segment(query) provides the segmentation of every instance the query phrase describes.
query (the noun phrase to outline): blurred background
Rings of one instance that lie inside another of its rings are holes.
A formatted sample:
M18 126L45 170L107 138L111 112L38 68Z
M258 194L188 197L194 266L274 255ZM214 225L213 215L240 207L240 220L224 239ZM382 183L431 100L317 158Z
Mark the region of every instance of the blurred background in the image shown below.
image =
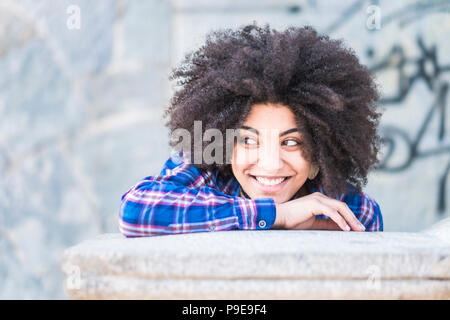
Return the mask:
M413 232L422 230L449 215L450 125L449 94L450 72L450 1L388 1L252 0L248 1L228 0L125 0L71 1L0 0L0 299L64 299L60 256L65 248L102 233L118 232L117 217L121 195L140 179L158 173L169 156L168 133L161 116L175 87L168 79L171 69L179 63L185 54L201 45L207 32L220 28L235 28L256 21L259 26L269 22L271 28L282 30L289 26L310 25L334 38L343 38L365 64L376 73L382 94L380 105L384 113L380 129L384 142L380 166L371 172L365 192L379 203L383 214L385 231Z

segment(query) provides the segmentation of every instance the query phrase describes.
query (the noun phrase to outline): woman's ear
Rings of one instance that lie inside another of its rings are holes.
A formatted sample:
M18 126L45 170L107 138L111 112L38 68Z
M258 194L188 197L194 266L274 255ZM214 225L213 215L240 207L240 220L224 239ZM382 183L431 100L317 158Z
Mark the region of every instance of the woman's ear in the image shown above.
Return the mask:
M313 163L311 163L310 170L308 177L311 180L313 180L317 175L319 171L319 168L317 164Z

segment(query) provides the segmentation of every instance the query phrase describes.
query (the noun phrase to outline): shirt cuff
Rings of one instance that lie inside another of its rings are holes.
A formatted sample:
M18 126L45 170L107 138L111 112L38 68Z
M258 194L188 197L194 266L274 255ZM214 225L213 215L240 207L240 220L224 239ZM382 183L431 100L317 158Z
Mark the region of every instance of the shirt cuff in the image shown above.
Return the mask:
M254 199L238 198L238 201L234 204L234 209L239 221L239 229L245 229L258 230L269 229L274 224L276 216L276 208L274 200L271 198L262 198Z
M274 224L276 217L276 208L274 200L271 198L265 198L261 199L254 199L255 205L257 210L256 221L256 229L269 229Z

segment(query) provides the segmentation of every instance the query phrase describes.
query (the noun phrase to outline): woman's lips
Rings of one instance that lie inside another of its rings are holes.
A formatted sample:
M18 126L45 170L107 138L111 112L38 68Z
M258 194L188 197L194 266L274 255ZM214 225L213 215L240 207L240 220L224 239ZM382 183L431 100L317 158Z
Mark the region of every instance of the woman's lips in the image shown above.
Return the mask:
M267 185L257 180L255 176L250 175L252 182L256 185L258 189L265 193L275 193L282 189L284 186L288 181L290 177L288 176L280 183L273 185Z

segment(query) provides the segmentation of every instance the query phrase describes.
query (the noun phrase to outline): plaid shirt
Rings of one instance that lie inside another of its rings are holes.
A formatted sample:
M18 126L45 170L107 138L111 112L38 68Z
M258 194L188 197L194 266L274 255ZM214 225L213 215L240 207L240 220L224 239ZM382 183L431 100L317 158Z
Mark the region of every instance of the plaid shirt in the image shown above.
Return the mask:
M226 179L216 170L212 171L199 169L185 161L180 152L168 159L159 175L146 177L131 188L122 196L119 214L119 228L122 234L128 237L148 236L194 232L217 231L236 229L254 230L269 229L275 221L276 209L273 198L251 199L239 196L241 187L236 178ZM336 199L346 202L349 207L362 224L366 227L366 231L383 231L383 221L379 206L376 201L363 193L352 192L350 183L349 191ZM318 218L328 219L327 215L319 215ZM312 192L318 191L313 188ZM323 193L320 187L319 192Z

